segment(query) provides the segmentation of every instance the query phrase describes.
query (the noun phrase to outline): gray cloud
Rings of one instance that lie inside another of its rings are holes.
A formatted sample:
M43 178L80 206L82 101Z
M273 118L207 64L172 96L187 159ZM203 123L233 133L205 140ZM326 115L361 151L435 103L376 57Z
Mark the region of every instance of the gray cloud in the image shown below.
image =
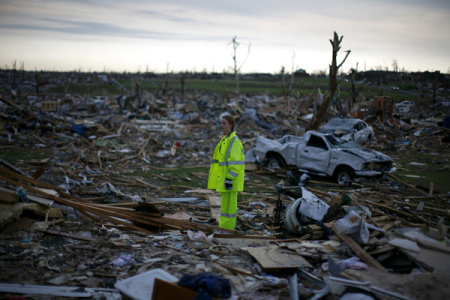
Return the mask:
M137 38L142 39L171 40L194 40L213 41L219 38L215 36L203 35L193 35L179 34L175 32L156 31L150 30L129 28L98 22L71 21L47 18L40 18L39 20L54 23L52 26L34 25L24 24L0 24L0 28L36 31L41 31L71 34L75 34L92 36Z
M155 17L157 18L179 23L200 23L199 20L193 19L194 18L181 17L165 14L154 11L146 10L141 10L136 12L136 13L145 17Z

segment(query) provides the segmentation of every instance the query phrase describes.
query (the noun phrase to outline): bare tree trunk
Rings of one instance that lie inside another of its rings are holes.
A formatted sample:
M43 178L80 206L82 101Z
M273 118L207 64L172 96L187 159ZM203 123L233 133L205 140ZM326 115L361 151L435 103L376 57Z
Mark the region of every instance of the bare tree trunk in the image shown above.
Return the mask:
M327 94L318 111L311 120L307 126L307 130L314 130L318 129L326 113L332 99L336 92L338 87L337 76L339 68L341 67L347 58L351 51L349 50L346 51L346 55L342 62L338 66L336 61L337 55L340 49L340 44L342 41L343 35L339 38L338 34L334 31L334 39L330 41L332 48L332 63L329 67L329 89Z
M236 91L235 91L238 96L239 92L239 73L243 64L244 64L248 57L250 52L250 45L249 43L247 56L240 66L238 68L237 59L237 49L239 45L239 44L236 39L236 37L234 37L231 42L233 45L233 56L232 56L234 64L233 68L236 86Z
M236 51L239 44L236 40L236 37L234 37L232 41L233 45L233 57L232 55L234 65L233 68L235 80L235 86L236 84L235 90L236 94L239 94L239 80L238 73L239 71L237 65L237 60Z
M283 96L286 95L285 80L285 68L283 65L281 69L280 73L281 71L282 83L282 94Z
M164 83L163 96L167 96L166 95L168 91L169 85L169 63L167 63L166 69L166 73L164 79Z
M355 76L357 71L356 70L352 68L351 71L351 92L352 104L355 104L356 102L357 94L355 82Z
M318 98L316 86L316 79L317 78L313 77L313 89L314 93L313 98L314 96L313 101L313 114L314 116L317 115L317 106Z
M294 84L295 70L296 72L294 62L295 56L295 52L293 53L292 62L291 79L290 85L288 91L289 95L291 95L291 92L294 87Z

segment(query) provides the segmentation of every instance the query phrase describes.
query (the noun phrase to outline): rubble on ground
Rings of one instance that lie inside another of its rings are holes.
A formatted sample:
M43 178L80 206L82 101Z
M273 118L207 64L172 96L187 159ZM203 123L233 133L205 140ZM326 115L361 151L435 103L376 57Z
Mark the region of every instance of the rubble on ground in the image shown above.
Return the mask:
M109 97L90 105L73 96L62 99L45 99L23 100L2 98L0 117L3 129L0 135L2 154L0 162L0 271L0 294L6 297L20 294L29 299L101 298L112 299L167 296L169 291L183 294L185 290L177 284L184 276L215 275L207 278L210 282L225 284L223 278L230 284L232 299L298 299L342 299L351 293L370 299L442 299L450 293L450 245L447 228L450 212L450 196L447 191L433 191L433 187L416 186L394 174L384 174L381 179L359 180L345 186L314 178L290 180L286 170L271 170L260 164L247 164L245 198L238 199L238 226L235 231L217 227L221 196L206 188L208 171L189 173L206 184L194 188L186 183L191 179L164 174L168 170L187 170L198 167L208 168L211 154L220 136L218 128L220 114L226 111L237 117L237 131L247 152L260 134L274 139L288 134L303 135L311 98L300 99L259 96L226 100L212 93L173 99L173 106L166 107L170 99L147 93L138 102L128 101L129 109L124 110L120 98ZM395 116L395 122L373 120L375 138L366 147L396 155L408 152L430 153L446 162L441 167L448 168L450 129L439 124L448 112L416 106L405 114ZM7 160L17 151L43 154L33 160ZM160 171L150 180L141 174L156 170ZM276 184L270 185L265 182L267 177L276 178Z

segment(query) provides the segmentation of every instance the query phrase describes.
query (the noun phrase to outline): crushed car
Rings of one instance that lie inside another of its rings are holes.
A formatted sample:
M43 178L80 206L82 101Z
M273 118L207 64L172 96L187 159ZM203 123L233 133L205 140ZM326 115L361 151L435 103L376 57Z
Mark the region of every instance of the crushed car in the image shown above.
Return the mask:
M307 131L303 137L291 135L287 135L275 140L261 136L257 137L254 147L247 152L245 156L245 161L251 163L259 163L273 169L292 167L296 167L301 172L314 175L334 177L339 184L346 184L357 178L364 177L372 177L381 176L383 171L390 173L394 172L393 161L390 157L386 155L371 149L361 148L358 144L338 138L331 134L326 134L314 131Z
M371 142L375 135L372 127L360 119L333 118L329 120L326 124L321 127L320 132L325 133L329 133L335 135L335 136L348 141L351 141L360 145Z

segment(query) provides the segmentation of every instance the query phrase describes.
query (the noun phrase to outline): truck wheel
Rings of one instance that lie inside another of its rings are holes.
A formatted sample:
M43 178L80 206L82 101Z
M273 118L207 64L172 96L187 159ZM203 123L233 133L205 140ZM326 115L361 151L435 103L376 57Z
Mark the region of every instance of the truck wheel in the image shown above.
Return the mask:
M275 169L284 169L286 168L286 164L283 158L277 155L272 155L268 156L266 165L268 168Z
M338 184L343 185L347 184L349 181L353 180L354 176L354 174L352 170L349 168L345 167L339 169L336 174L336 179Z

